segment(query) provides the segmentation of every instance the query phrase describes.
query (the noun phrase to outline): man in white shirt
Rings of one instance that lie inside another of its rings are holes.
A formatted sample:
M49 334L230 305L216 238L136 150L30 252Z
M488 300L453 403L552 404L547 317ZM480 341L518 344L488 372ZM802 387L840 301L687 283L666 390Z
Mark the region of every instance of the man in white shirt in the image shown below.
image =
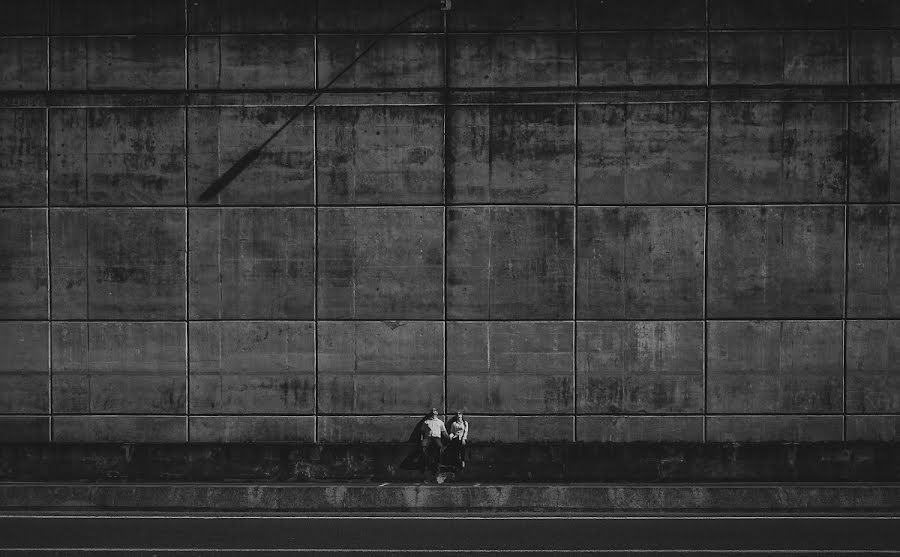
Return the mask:
M449 437L444 422L439 419L437 410L432 408L429 417L423 421L420 431L421 439L421 446L424 458L426 469L430 469L436 474L438 471L442 453L444 449L443 438Z

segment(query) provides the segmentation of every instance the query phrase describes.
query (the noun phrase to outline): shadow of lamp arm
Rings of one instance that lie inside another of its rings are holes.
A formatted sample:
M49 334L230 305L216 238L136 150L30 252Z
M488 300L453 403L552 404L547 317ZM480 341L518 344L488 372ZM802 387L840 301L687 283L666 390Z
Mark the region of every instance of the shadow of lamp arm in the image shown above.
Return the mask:
M380 41L393 33L404 24L423 13L432 10L441 10L448 11L450 4L449 0L444 0L437 4L430 0L430 4L405 17L386 31L377 37L345 67L339 72L303 106L299 108L276 130L263 142L243 155L240 159L210 185L197 199L201 202L206 202L212 200L238 176L258 159L263 149L302 113L306 109L310 106L323 94L342 76L348 71Z

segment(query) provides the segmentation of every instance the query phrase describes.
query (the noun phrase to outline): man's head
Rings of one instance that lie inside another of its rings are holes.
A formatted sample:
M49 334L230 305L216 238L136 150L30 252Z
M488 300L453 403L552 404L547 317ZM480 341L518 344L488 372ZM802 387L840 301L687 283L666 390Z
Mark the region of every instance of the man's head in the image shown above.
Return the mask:
M438 417L438 412L436 409L432 408L430 412L430 417L433 419Z

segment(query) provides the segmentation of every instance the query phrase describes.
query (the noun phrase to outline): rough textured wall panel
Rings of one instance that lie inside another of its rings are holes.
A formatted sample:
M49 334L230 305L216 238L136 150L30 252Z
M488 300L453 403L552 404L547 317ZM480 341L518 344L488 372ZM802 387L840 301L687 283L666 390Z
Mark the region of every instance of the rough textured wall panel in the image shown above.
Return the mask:
M303 106L388 28L427 5L423 0L8 0L0 3L0 332L0 442L370 442L405 440L426 410L469 412L474 441L792 441L900 439L900 404L896 368L900 242L898 221L900 2L881 0L454 0L452 11L423 10L370 50L308 109ZM257 156L239 172L228 172L250 152ZM226 173L226 186L199 198Z

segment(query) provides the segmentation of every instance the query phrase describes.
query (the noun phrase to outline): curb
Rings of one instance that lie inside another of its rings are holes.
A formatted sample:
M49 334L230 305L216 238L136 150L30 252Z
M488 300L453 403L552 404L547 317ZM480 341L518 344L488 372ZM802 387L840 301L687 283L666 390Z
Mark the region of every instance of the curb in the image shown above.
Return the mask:
M900 512L900 484L708 484L704 485L542 484L449 485L305 484L42 484L0 483L0 510L46 509L241 511L341 512L373 511L384 512L442 511L471 512L741 512L781 511L786 512Z

